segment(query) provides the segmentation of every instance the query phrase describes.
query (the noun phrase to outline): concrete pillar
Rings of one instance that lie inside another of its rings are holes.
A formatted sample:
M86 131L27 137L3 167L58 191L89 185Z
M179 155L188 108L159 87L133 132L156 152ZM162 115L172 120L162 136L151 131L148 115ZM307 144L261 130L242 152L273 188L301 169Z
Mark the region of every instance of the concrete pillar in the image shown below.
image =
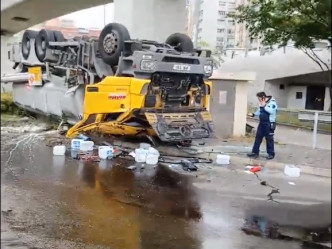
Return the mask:
M141 39L154 40L160 42L164 42L169 35L176 32L185 33L186 21L186 0L114 0L114 21L125 25L129 31L132 39Z
M235 137L244 136L246 130L247 108L247 104L248 82L255 80L256 75L252 72L230 73L217 73L219 72L213 74L211 78L213 84L212 89L212 93L210 107L212 117L215 129L216 136L220 138Z
M330 88L331 87L326 87L325 90L324 106L324 111L329 111L331 105Z
M12 36L8 36L2 35L1 38L1 76L4 74L10 74L15 73L15 70L11 67L13 67L13 62L9 61L8 56L8 47L7 45L9 41L10 43L11 37ZM1 84L1 92L4 91L11 91L12 89L12 88L11 84Z

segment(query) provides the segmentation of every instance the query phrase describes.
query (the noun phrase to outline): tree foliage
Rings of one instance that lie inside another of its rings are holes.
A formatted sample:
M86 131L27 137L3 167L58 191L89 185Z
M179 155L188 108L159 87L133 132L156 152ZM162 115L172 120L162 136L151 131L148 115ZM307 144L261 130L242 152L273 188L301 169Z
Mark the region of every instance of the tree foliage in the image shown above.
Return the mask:
M251 0L248 5L241 5L237 8L235 13L231 16L240 23L245 23L251 37L262 39L263 45L272 45L277 44L284 46L290 41L294 42L295 47L300 48L314 48L314 40L327 40L331 43L331 0Z

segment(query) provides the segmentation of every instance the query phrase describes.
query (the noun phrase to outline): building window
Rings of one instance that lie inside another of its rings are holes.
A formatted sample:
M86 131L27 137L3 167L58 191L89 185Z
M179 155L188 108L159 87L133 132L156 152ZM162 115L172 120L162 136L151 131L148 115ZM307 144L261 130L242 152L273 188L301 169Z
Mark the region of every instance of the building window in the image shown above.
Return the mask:
M225 30L226 29L217 29L217 33L223 33Z
M222 1L219 1L219 6L226 6L226 2Z
M234 34L234 31L232 29L228 29L228 34Z
M226 21L225 23L225 20L221 19L216 20L218 21L218 25L225 25Z
M199 12L199 16L202 16L203 14L203 10L200 10Z
M223 42L223 37L217 37L217 42Z
M296 92L296 99L302 99L302 92Z
M218 14L222 16L225 16L226 15L226 11L218 11Z
M279 87L280 90L284 90L285 88L284 84L280 84Z

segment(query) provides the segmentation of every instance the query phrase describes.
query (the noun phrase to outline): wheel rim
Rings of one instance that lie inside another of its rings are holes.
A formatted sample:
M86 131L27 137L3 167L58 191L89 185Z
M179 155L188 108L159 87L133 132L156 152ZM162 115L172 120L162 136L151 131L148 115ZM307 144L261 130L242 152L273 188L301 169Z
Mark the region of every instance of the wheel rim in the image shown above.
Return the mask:
M103 47L105 52L109 54L115 53L118 47L118 39L117 35L113 32L108 34L107 34L103 40Z

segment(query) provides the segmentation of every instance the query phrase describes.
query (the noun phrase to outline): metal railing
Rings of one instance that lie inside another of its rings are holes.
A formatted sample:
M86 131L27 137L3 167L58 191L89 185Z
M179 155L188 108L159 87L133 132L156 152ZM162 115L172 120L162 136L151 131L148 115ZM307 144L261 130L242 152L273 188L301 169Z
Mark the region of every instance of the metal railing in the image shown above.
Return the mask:
M315 111L311 110L304 110L306 111L300 110L278 109L276 120L278 124L286 125L294 127L302 128L310 130L314 130L313 123L313 118ZM331 112L318 111L318 115L317 132L326 133L331 134ZM248 113L257 111L257 107L248 107ZM311 118L308 117L311 116Z

